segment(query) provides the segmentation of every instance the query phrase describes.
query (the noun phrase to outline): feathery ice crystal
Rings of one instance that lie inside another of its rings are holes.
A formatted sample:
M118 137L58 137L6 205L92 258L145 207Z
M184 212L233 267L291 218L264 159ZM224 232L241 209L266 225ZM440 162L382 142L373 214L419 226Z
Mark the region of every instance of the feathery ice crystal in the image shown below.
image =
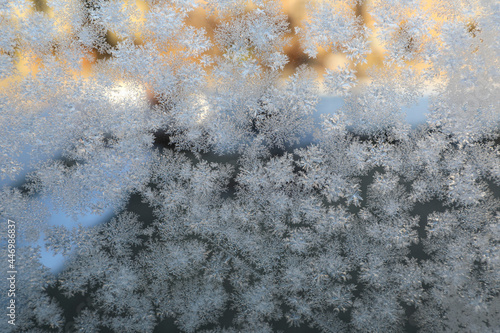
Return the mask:
M280 1L91 0L4 1L0 1L0 222L5 236L9 219L17 222L15 327L3 313L0 332L160 332L175 328L182 332L273 332L293 327L304 332L496 332L500 329L500 97L500 4L489 0L334 0L308 1L303 23L289 21ZM312 63L319 53L343 54L347 63L318 73L306 63L287 75L287 49L294 39ZM74 218L111 211L115 214L109 222L90 227L48 223L52 215L61 213ZM34 245L41 236L49 250L71 257L63 271L55 275L40 262L40 248ZM406 122L405 111L424 97L429 99L426 122L414 128ZM318 122L315 113L322 94L341 95L342 106ZM385 50L383 60L362 79L357 78L376 43ZM5 268L0 274L1 306L6 311L9 282ZM211 19L211 32L192 23L192 17L203 12ZM306 145L296 145L313 132L315 138ZM130 203L140 197L141 213ZM2 249L8 243L2 235Z

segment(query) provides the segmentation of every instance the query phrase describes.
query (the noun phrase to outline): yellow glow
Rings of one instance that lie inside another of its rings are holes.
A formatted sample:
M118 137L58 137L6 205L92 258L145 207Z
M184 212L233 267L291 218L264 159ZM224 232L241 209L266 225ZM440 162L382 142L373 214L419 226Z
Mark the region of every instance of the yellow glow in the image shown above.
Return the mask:
M302 26L300 22L306 18L306 7L307 1L301 0L282 0L282 7L284 14L288 16L291 32L286 36L291 38L290 45L284 50L291 62L285 67L284 77L295 71L296 67L305 64L314 68L319 74L323 74L325 68L333 68L349 62L342 53L331 53L321 49L316 59L309 59L304 53L297 38L293 33L293 28ZM380 68L383 64L385 50L382 44L375 36L376 30L373 19L367 9L374 0L367 0L364 5L352 7L356 15L360 15L365 25L372 30L370 41L371 54L367 56L367 63L355 66L360 79L366 75L366 70L374 66ZM136 12L127 20L134 34L136 43L141 45L143 34L142 28L146 14L149 10L149 4L144 0L126 0L122 6L132 6ZM440 29L446 18L441 14L440 1L430 0L423 0L421 9L428 14L433 24L429 32L433 41L440 43ZM207 16L207 12L199 8L189 13L186 23L198 28L206 28L207 36L213 40L214 28L221 20L213 16ZM65 38L73 33L73 27L51 8L46 6L42 9L53 19L61 38ZM29 73L36 74L41 63L37 60L29 61L20 54L25 55L25 50L21 50L16 56L16 67L23 76ZM9 19L16 25L32 11L31 7L24 7L27 9L16 9ZM75 75L89 76L92 72L93 63L85 59L82 62L82 70ZM180 50L172 49L157 51L165 55L166 63L171 59L175 59L175 55ZM471 24L472 17L479 15L479 12L468 13L468 17L459 17L453 18L467 24ZM214 46L204 54L212 56L219 56L223 54ZM417 69L425 68L426 64L408 60L407 64ZM116 44L119 39L114 32L108 32L109 43ZM415 14L410 10L402 14L403 19L400 24ZM0 86L4 86L16 78L10 78L0 81ZM335 6L347 6L341 2L334 2ZM183 60L196 61L197 57ZM249 1L249 10L253 5ZM241 56L241 61L245 60L245 56Z
M134 101L145 100L146 94L145 88L137 84L129 82L121 81L116 84L110 89L106 93L106 95L112 103L121 103L129 101L131 102Z

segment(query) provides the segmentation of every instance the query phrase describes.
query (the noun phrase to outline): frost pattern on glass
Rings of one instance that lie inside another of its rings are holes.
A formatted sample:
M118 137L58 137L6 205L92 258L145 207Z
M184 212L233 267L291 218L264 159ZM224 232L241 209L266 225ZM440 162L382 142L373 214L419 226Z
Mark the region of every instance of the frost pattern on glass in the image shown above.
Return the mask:
M292 327L317 332L399 332L415 328L420 332L497 332L500 328L500 79L500 5L490 0L458 1L338 0L308 1L305 19L293 30L280 2L271 0L164 1L49 0L45 1L0 1L0 226L6 232L8 219L16 220L18 230L16 327L0 320L1 332L150 332L170 324L183 332L274 332ZM297 66L290 75L284 74L291 61L285 52L294 39L299 41L304 54L314 60L320 52L341 53L348 63L319 73L307 65ZM49 224L52 215L62 213L74 219L90 214L102 215L111 210L114 218L94 227ZM39 238L52 252L70 257L63 271L56 275L40 262ZM405 111L425 97L430 100L426 122L415 128L406 122ZM314 118L322 93L339 96L343 102L338 111ZM384 51L384 62L365 70L375 40ZM213 31L189 24L192 16L203 11L211 19ZM73 300L87 298L73 313L64 308L62 299ZM147 214L137 214L129 203L139 197ZM0 275L1 292L9 288L5 269ZM360 7L375 21L363 22ZM367 71L367 79L359 80L359 71ZM0 304L5 310L8 300L2 296Z

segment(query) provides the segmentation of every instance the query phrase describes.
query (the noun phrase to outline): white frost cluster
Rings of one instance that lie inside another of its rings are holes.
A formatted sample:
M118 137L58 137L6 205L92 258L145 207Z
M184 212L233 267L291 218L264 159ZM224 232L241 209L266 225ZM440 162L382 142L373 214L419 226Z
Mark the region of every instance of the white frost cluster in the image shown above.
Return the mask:
M8 219L17 221L17 266L16 327L0 319L0 332L154 332L176 327L179 332L278 332L291 328L311 332L497 332L500 328L500 88L499 5L489 0L454 1L448 0L336 0L308 1L306 19L293 29L278 0L160 1L49 0L45 1L0 1L0 242L5 249ZM343 54L350 63L319 74L305 63L286 76L287 48L293 39L300 41L302 52L312 59L322 52ZM61 213L76 219L89 213L103 215L111 210L114 216L109 222L91 227L50 224L51 216ZM40 262L40 247L33 246L41 236L47 249L70 257L62 273L53 274ZM320 124L314 118L321 91L320 76L326 93L341 96L343 104L335 114L326 114ZM415 105L425 94L430 100L426 123L412 129L403 111ZM359 80L375 40L384 51L384 61ZM204 11L213 27L212 31L189 24L192 17ZM5 269L0 274L1 308L6 309L8 282ZM362 13L374 19L373 26L363 20ZM85 298L73 311L66 307ZM309 134L309 145L297 146Z

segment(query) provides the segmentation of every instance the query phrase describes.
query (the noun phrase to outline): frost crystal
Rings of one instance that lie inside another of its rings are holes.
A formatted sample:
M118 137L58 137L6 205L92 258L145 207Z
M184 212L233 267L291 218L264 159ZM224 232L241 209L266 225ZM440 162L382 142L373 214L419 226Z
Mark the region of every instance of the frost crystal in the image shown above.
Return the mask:
M305 15L300 23L286 13L289 4L273 0L159 1L50 0L44 1L0 1L0 219L2 248L9 248L8 220L16 221L16 297L5 296L12 286L6 269L0 275L2 309L16 299L15 327L2 317L0 332L152 332L169 330L183 332L276 332L294 329L306 332L497 332L500 328L500 90L499 5L493 1L341 0L307 1ZM405 114L423 100L429 102L425 123L411 127ZM45 250L66 257L65 268L55 275L42 263ZM341 106L318 117L320 94L336 95ZM92 226L77 223L90 216L109 220ZM298 57L289 47L300 43ZM323 59L343 59L343 66Z

